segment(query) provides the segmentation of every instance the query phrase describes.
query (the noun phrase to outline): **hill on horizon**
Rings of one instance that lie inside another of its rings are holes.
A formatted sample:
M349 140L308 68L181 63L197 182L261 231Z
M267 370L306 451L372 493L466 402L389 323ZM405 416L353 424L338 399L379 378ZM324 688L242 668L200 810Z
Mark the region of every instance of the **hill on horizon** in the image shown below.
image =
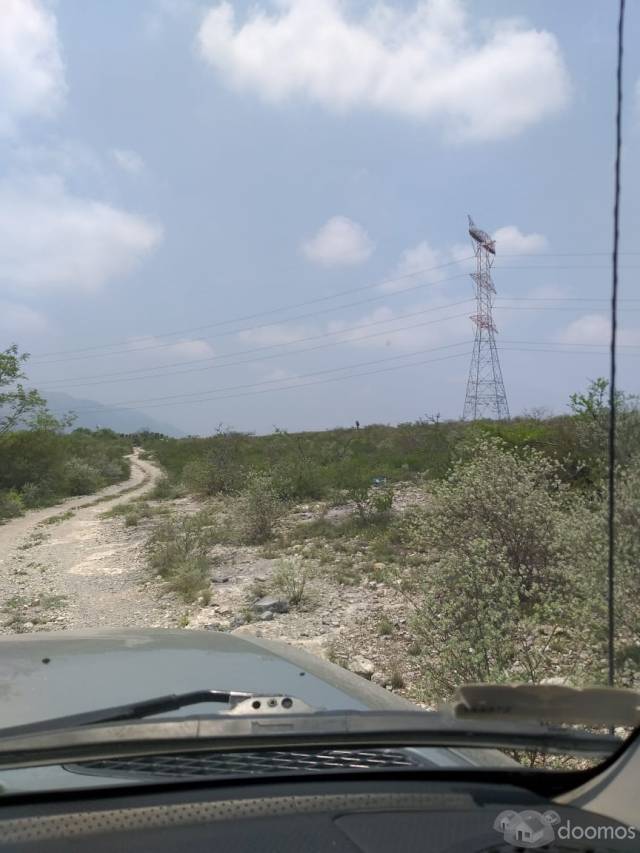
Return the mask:
M172 424L154 418L141 411L125 409L113 409L88 398L78 398L64 392L42 392L42 396L47 400L47 406L59 416L67 412L75 412L76 418L72 428L82 427L90 429L103 428L108 428L120 433L132 433L144 430L161 433L176 438L184 437L185 433ZM82 413L83 407L94 411Z

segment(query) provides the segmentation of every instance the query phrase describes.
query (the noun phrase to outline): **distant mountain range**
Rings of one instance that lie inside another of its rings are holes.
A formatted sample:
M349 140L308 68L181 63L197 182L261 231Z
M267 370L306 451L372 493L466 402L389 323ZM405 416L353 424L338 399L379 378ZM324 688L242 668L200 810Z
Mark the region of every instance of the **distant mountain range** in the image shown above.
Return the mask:
M43 392L42 396L46 397L48 408L58 415L68 412L75 412L77 416L72 427L84 427L89 429L102 428L112 429L117 432L130 433L146 429L153 432L159 432L172 437L182 437L186 434L173 425L154 418L140 411L125 409L112 409L93 400L81 398L76 398L64 392ZM94 411L83 413L81 409L90 409Z

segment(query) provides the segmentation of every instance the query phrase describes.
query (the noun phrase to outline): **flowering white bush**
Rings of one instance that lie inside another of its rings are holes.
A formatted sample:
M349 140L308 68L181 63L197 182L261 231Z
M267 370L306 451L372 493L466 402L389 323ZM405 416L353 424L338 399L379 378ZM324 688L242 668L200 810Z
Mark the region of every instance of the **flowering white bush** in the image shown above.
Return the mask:
M627 468L619 472L616 496L616 609L618 666L623 684L640 687L640 452ZM603 532L603 540L606 535L606 528Z
M408 516L403 526L404 544L411 554L401 580L414 605L413 625L424 650L423 662L425 686L432 699L449 695L457 685L467 682L516 680L535 682L554 675L578 682L597 678L602 668L603 648L599 628L605 624L603 609L605 602L604 557L599 508L590 506L585 498L570 492L558 477L558 464L533 449L510 450L499 438L476 441L467 460L459 460L446 480L433 486L430 504Z

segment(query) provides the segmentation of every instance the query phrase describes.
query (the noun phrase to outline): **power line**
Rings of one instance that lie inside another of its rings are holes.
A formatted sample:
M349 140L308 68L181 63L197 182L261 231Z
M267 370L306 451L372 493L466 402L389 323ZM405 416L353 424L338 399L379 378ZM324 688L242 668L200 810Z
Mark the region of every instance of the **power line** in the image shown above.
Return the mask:
M52 383L64 383L66 387L80 387L84 384L111 384L111 382L104 383L100 381L118 377L128 377L137 374L150 374L146 376L134 377L141 379L157 377L149 371L162 371L174 367L185 367L189 365L209 363L238 356L267 351L336 335L347 334L352 331L403 319L445 309L470 302L471 298L443 305L398 315L387 320L381 320L311 336L305 336L285 342L270 344L217 356L173 362L160 365L153 365L121 371L117 371L73 377L64 377L49 379L42 382L35 381L42 388L50 387ZM608 301L597 297L500 297L495 301L532 301L537 302L546 301L564 301L579 302ZM560 306L558 309L543 309L532 306L493 305L508 310L575 310ZM193 371L179 370L161 376L181 375ZM640 302L640 298L630 298L620 301L631 302ZM408 326L388 331L400 331L418 326ZM234 362L224 366L234 366L244 362ZM454 319L461 315L455 315L441 320ZM281 353L282 355L295 354L290 351ZM134 353L140 350L130 350ZM639 309L627 309L634 311Z
M288 357L338 346L357 343L378 337L389 336L402 332L456 319L466 316L466 312L449 315L424 322L391 328L354 338L332 341L314 346L282 351L264 355L265 351L287 347L297 343L301 343L344 335L349 335L353 332L383 324L395 323L399 320L431 313L471 302L471 298L444 305L415 312L410 312L388 319L379 320L313 336L307 336L283 343L273 344L207 358L102 374L69 378L63 377L45 382L33 381L42 390L56 390L52 383L63 384L64 390L123 382L151 380L205 371L245 365L255 363L256 359L227 361L238 356L262 353L260 361ZM149 373L151 371L164 371L168 368L204 363L208 366L164 372ZM604 346L593 344L572 344L557 342L558 346ZM544 310L535 306L524 306L533 310ZM532 341L528 342L536 346L545 342ZM632 349L634 345L621 345Z
M400 320L432 313L472 302L470 298L443 305L399 315L392 318L378 320L334 331L294 339L290 341L265 345L248 349L185 362L178 362L152 367L148 367L91 376L75 377L71 381L78 379L87 380L95 380L108 377L124 377L134 373L147 372L151 370L164 370L169 367L182 367L189 364L201 364L205 362L212 362L244 355L259 353L279 348L340 335L346 335L356 331L378 325L392 323ZM355 342L379 335L391 334L395 332L426 325L421 323L391 329L387 329L369 336L361 336L355 339L349 339L343 343ZM467 315L463 313L437 318L427 324L442 322ZM289 350L276 353L271 357L281 357L307 351L308 350ZM38 383L39 387L47 387L50 382L69 382L68 376L42 383ZM155 374L140 378L156 378ZM232 362L233 365L252 362ZM163 377L176 374L158 374ZM219 366L233 366L225 363ZM187 371L178 371L182 373Z
M502 270L516 270L520 269L535 270L597 270L609 270L609 266L594 266L593 264L583 265L577 265L573 264L565 265L544 265L540 264L528 265L520 265L510 266L497 263L495 268ZM626 265L620 269L632 270L640 269L639 265Z
M576 252L544 252L526 253L522 252L512 253L508 253L500 252L500 257L581 257L602 256L611 257L611 250L606 251ZM636 256L640 255L640 251L627 251L618 253L621 256Z
M357 373L283 386L279 388L260 389L252 391L247 391L220 396L204 397L196 399L181 401L180 406L222 401L265 394L294 390L327 383L346 380L409 368L437 362L446 361L470 356L471 350L463 352L432 359L423 360ZM133 410L123 405L106 405L95 409L86 409L78 410L78 414L99 413L112 410L123 411ZM145 404L144 409L150 409L161 408L167 405L166 401L157 403ZM513 351L556 352L552 349L539 349L531 350L514 348ZM558 353L573 354L573 352L566 350L557 350ZM449 346L461 346L463 342ZM435 351L443 348L435 348L430 351ZM410 353L404 356L409 357Z
M192 333L258 318L347 296L351 294L374 289L472 260L474 256L468 256L431 267L422 269L348 290L280 307L202 325L128 339L82 348L36 353L33 357L34 362L51 358L50 356L94 353L93 357L123 354L166 346L173 346L175 342L131 349L131 344L142 343L152 336L154 340ZM510 266L498 264L495 269L526 270L553 269L605 269L605 267L567 265L563 266L553 265L542 266L538 264ZM602 253L556 253L534 254L516 253L500 257L540 257L597 255ZM384 298L432 285L427 284L382 293L378 298ZM293 317L249 328L261 328L280 322L289 322L296 319L303 319L312 314ZM109 348L126 345L127 349L110 352L97 353ZM330 310L336 310L360 303L350 303ZM464 274L441 280L443 283L465 275ZM224 334L238 333L247 329L238 329ZM47 363L57 363L74 359L61 359ZM640 267L625 267L625 269L636 269ZM441 284L438 280L433 285Z
M464 262L470 258L462 258L431 267L420 269L398 276L344 291L281 307L258 312L209 324L152 335L155 339L191 333L256 318L311 305L376 288L381 288L388 285ZM75 353L84 353L100 349L129 344L139 341L144 342L150 336L141 337L79 349L74 349L37 354L33 357L37 359L51 356Z
M609 298L599 297L524 297L504 296L502 297L496 297L496 301L554 301L591 302L610 302ZM618 301L631 302L640 302L640 298L629 297L622 299Z
M568 306L544 307L546 306L524 306L502 305L493 305L494 309L516 311L530 310L543 311L561 311L572 312L576 310L575 308ZM631 312L635 313L640 311L640 308L626 308L627 313Z
M606 355L606 352L589 350L573 350L546 348L525 348L506 346L500 346L497 348L501 351L526 352L533 352L554 354L587 355ZM640 352L631 352L626 354L635 357L640 356Z
M138 400L123 401L111 404L108 408L118 409L150 403L176 401L184 402L184 398L196 397L201 394L218 393L256 387L283 381L281 378L276 380L264 380L259 382L236 385L215 389L201 390L201 391L155 397ZM434 352L470 343L466 341L405 353L334 368L328 368L294 377L290 379L302 379L378 364L418 355L427 352ZM99 411L103 411L105 406L98 409L79 409L75 410L78 414Z
M410 367L422 366L426 364L441 362L468 356L471 352L469 351L446 356L414 362L404 365L396 365L364 372L329 378L287 386L279 388L245 392L219 397L197 399L184 402L180 405L188 405L206 402L214 402L245 397L291 390L333 382L380 374ZM163 407L164 403L156 403L144 408L154 408ZM109 406L96 411L101 412L108 410ZM127 409L118 408L119 412Z
M353 307L404 293L437 286L437 285L458 279L466 278L467 273L461 273L454 276L432 282L425 283L387 293L383 293L364 299L304 314L297 315L282 320L235 329L225 332L208 339L209 341L242 333L284 324L297 320L306 319L335 311ZM129 355L140 352L174 346L178 342L170 342L161 344L154 344L146 347L130 348L107 353L86 354L58 360L43 361L47 364L54 364L71 361L84 360L88 358L105 357L121 354ZM40 363L36 358L35 363Z
M471 303L471 298L436 308L427 309L398 316L394 318L376 321L304 338L282 344L274 344L202 360L209 362L241 355L251 354L302 342L321 339L338 335L348 335L355 331L377 325L395 322L400 319L427 314L459 305ZM415 324L411 324L339 341L332 341L311 347L262 355L260 361L276 358L281 358L341 345L353 343L393 334L467 316L466 311ZM81 377L85 381L77 382L65 379L51 380L64 384L65 389L92 385L110 384L126 381L135 381L161 378L216 369L255 363L256 359L246 359L242 361L234 361L202 367L141 376L128 376L128 371L115 374L118 378L99 380L95 377ZM50 384L35 382L40 389L47 389ZM142 368L132 372L138 372L152 368ZM180 366L179 362L174 366Z
M551 343L555 346L570 347L589 347L598 348L609 347L609 344L597 344L585 342L578 343L560 342L530 341L515 341L502 339L501 344L513 344L536 345L545 346ZM635 349L640 349L640 344L636 345L630 344L618 344L616 348Z
M298 389L336 381L340 381L383 373L463 357L467 357L471 354L471 350L442 357L386 367L374 370L349 374L274 388L261 389L250 391L240 391L236 393L180 401L179 406L183 406L208 402L214 402ZM100 413L113 410L124 411L130 410L129 405L106 405L99 408L77 410L77 414ZM557 350L549 348L532 350L523 348L508 348L512 351L561 353L568 354L577 354L567 350ZM163 407L168 404L165 401L143 405L145 409ZM466 342L444 346L425 351L435 351L462 345ZM413 354L404 354L398 357L409 357ZM344 367L337 370L346 370L350 368ZM274 383L283 380L269 380ZM239 388L243 386L233 386Z
M170 401L189 402L183 398L197 397L203 394L217 394L225 392L254 388L265 385L271 385L285 380L275 379L229 386L221 388L204 390L135 400L124 401L114 403L107 407L103 406L97 409L81 409L75 410L78 414L103 411L107 408L121 409L135 405L146 405L150 403L159 403L163 405ZM469 343L468 341L462 341L457 343L395 355L344 366L316 371L291 378L291 380L298 379L303 379L336 372L407 358L427 352L433 352L451 348ZM541 346L534 349L513 347L499 347L511 351L578 354L574 351ZM579 354L592 354L588 352Z

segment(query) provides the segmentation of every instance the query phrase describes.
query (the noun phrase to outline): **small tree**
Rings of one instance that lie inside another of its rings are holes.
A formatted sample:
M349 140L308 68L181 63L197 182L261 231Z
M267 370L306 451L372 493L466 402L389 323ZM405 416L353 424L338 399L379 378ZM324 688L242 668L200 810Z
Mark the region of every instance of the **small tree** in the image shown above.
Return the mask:
M586 392L571 395L569 404L576 421L576 454L580 457L579 461L588 467L587 474L592 483L600 484L606 475L608 454L608 439L610 419L609 398L609 382L603 378L598 378L590 382ZM638 397L619 391L615 395L616 414L616 456L620 465L627 466L640 448L640 412L638 406Z
M36 390L26 390L20 380L27 378L21 367L29 357L27 353L19 354L17 345L13 344L7 349L0 353L0 435L7 433L20 426L31 425L37 425L39 419L47 418L46 402Z

